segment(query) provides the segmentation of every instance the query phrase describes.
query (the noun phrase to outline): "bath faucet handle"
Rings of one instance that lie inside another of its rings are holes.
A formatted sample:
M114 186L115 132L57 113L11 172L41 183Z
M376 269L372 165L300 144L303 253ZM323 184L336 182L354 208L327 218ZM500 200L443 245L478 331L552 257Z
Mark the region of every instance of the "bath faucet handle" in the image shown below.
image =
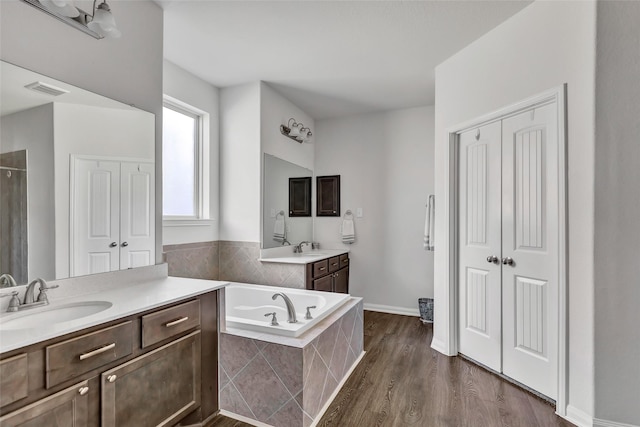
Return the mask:
M306 311L305 318L306 320L310 320L314 318L311 316L310 309L314 309L318 308L314 305L315 306L310 306L306 307Z
M277 313L275 312L271 312L273 313L267 313L264 315L265 317L272 316L271 322L271 326L278 326L279 324L276 317Z
M18 291L14 291L9 293L0 294L0 297L4 297L11 296L11 299L9 305L7 309L7 312L13 312L18 311L20 305L20 301L18 297L19 292Z

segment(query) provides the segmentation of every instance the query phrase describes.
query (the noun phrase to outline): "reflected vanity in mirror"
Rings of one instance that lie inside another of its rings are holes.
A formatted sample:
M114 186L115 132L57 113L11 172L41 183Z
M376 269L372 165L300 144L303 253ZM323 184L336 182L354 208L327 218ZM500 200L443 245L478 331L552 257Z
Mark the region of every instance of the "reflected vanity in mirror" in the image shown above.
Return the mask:
M155 165L155 118L152 114L5 62L0 61L0 274L10 274L19 286L38 277L51 280L137 267L155 264Z
M313 171L271 155L264 153L263 180L263 203L262 210L263 216L262 239L262 249L273 248L289 244L294 245L302 241L313 241L313 220L311 216L311 180ZM294 207L290 209L291 190L300 201L294 201ZM308 205L308 215L303 212ZM290 182L294 183L293 189Z

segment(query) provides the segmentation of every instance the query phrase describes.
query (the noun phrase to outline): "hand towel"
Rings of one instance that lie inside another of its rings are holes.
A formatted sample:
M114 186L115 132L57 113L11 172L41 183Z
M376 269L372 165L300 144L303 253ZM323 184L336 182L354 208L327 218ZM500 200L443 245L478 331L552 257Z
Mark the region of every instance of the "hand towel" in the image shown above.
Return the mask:
M353 244L355 241L355 231L354 222L352 216L350 217L344 217L342 223L341 228L342 242L346 244Z
M425 219L424 233L423 246L425 250L429 251L433 251L435 248L434 244L435 224L435 195L430 195L426 206Z
M273 238L274 241L282 243L286 237L286 232L284 215L277 215L274 225Z

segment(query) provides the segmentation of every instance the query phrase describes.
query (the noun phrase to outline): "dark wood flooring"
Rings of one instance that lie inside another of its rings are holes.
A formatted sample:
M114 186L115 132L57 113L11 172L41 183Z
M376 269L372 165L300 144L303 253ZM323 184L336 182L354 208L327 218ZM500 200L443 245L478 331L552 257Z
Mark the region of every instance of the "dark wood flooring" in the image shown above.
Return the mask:
M317 426L324 427L387 427L414 426L425 427L456 426L483 427L550 427L559 426L568 427L572 424L555 415L553 406L461 357L446 357L431 349L432 325L423 325L418 318L365 311L364 323L365 347L366 354L325 413ZM247 427L250 425L218 415L209 426L214 427Z

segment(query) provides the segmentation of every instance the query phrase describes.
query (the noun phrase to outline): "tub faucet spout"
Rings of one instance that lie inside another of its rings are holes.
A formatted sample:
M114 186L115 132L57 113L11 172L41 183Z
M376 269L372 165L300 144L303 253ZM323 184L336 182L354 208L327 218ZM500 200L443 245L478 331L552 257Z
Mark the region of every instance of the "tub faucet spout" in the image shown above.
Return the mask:
M288 323L297 323L295 308L290 298L283 293L275 293L272 297L273 300L276 300L277 296L281 296L284 301L285 302L288 314Z

